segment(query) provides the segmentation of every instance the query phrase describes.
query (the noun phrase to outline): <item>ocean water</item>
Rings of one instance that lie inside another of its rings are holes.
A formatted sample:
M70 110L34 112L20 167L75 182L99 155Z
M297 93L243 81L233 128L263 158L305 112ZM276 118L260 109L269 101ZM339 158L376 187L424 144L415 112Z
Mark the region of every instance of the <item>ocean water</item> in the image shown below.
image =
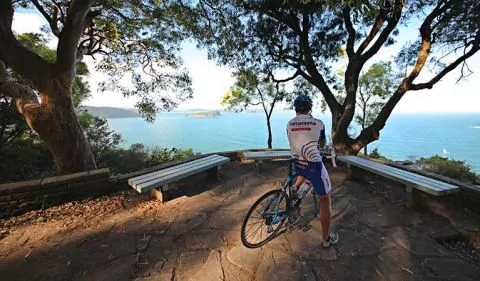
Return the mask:
M223 112L219 118L189 118L182 112L159 113L154 123L148 123L140 118L117 118L108 120L111 128L121 134L124 140L124 147L134 143L142 143L148 146L190 148L197 152L211 152L253 148L267 148L267 130L265 118L263 112L247 113L237 113ZM436 154L468 162L476 172L480 174L480 113L450 114L432 114L393 114L387 122L386 127L381 131L380 139L368 145L369 151L377 147L381 154L395 160L401 160L432 156ZM288 148L288 142L286 137L285 126L288 120L294 116L294 112L277 112L272 115L273 148ZM330 115L314 113L314 117L321 119L327 127L327 138L330 138L331 119ZM353 127L353 133L359 130Z

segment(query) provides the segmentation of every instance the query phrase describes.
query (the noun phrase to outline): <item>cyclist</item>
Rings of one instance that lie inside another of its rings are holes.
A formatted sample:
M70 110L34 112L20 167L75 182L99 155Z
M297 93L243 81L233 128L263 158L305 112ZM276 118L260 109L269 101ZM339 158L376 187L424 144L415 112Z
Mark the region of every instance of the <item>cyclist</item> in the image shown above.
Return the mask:
M338 233L330 232L331 208L331 182L327 171L322 161L322 157L319 148L324 146L326 142L325 130L325 126L322 121L312 117L311 113L312 107L312 101L307 95L299 95L294 101L293 105L297 115L287 123L287 134L292 156L294 159L294 167L295 171L299 176L293 188L298 189L305 179L311 182L312 187L320 202L320 221L322 228L322 247L328 247L337 243L339 239Z

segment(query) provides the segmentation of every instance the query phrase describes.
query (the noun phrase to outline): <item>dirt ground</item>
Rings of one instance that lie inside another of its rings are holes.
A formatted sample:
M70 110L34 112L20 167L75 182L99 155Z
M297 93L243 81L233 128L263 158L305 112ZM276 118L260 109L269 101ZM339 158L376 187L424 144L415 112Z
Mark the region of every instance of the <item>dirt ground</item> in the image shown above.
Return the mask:
M480 232L480 217L461 208L449 209L435 201L429 202L431 211L427 213L406 209L404 205L405 191L402 187L373 177L361 184L347 180L345 171L341 168L330 170L333 185L332 228L340 234L340 244L326 250L319 246L321 227L314 214L310 200L305 201L299 227L290 232L285 232L261 248L252 250L244 247L240 241L240 228L244 215L256 199L267 191L279 187L285 178L286 168L280 163L268 163L260 176L251 165L233 165L222 170L218 181L201 181L180 187L165 205L147 195L141 195L131 190L93 199L67 203L41 211L33 211L20 216L0 221L0 280L242 280L476 280L480 274L480 255L474 244Z

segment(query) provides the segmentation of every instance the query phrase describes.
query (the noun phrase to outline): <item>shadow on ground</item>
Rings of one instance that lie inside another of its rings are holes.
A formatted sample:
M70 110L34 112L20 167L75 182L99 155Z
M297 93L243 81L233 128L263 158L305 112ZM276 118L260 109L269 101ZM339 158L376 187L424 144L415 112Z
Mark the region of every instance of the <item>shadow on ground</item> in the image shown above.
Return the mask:
M244 215L256 199L264 193L282 184L287 170L281 163L266 164L261 175L257 175L252 165L232 166L222 171L218 182L200 182L182 186L169 202L162 204L152 200L144 200L103 217L97 225L87 227L80 221L66 228L64 219L20 227L0 241L0 275L3 280L256 280L474 280L480 273L474 257L469 257L438 242L454 237L460 237L458 227L451 220L435 214L424 214L404 209L402 197L404 192L400 187L376 180L374 184L362 184L346 181L346 173L341 169L330 169L333 185L333 227L340 235L340 244L326 249L320 248L321 227L314 214L312 200L307 200L302 208L302 216L294 229L283 233L261 248L248 250L240 242L240 228Z

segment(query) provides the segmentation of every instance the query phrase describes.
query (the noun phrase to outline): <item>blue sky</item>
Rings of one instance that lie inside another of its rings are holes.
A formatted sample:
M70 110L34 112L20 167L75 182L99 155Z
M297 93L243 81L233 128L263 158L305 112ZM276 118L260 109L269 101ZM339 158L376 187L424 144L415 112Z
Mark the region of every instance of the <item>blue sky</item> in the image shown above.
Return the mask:
M467 80L463 80L456 84L459 73L459 67L450 73L434 86L432 90L412 91L407 93L395 108L394 113L420 112L480 112L480 80L478 74L480 70L480 53L476 53L469 61L470 68L474 73ZM214 61L208 60L206 51L197 49L194 43L184 43L181 55L192 78L194 93L194 98L180 105L178 109L207 108L219 109L221 97L226 93L234 81L230 69L216 65ZM97 84L106 76L93 70L94 62L90 57L84 60L89 66L92 73L89 82L93 96L84 104L94 106L109 106L127 108L132 108L137 100L135 97L125 99L120 92L107 92L101 93L97 92ZM38 32L45 21L37 12L23 12L14 14L13 28L17 32ZM413 40L418 32L412 27L400 33L398 40L399 44L387 48L383 48L370 63L380 60L389 59L391 55L395 54L405 40ZM427 81L431 74L425 68L422 75L416 79L416 83ZM50 47L55 47L55 40Z

